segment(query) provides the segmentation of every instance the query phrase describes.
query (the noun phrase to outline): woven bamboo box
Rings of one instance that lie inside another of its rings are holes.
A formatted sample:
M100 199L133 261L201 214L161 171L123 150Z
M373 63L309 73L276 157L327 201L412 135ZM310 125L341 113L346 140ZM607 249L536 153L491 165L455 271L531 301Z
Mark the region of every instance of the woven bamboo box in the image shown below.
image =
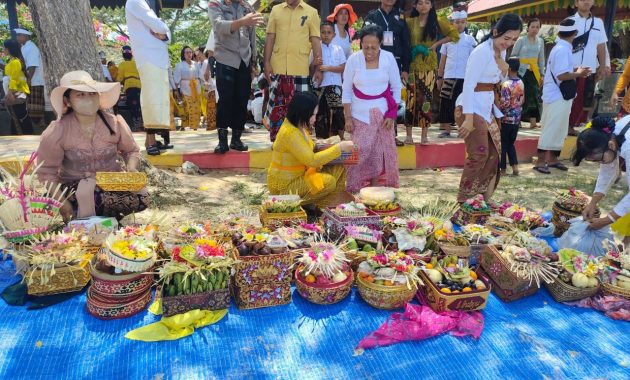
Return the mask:
M287 304L291 302L291 288L290 283L286 282L280 283L266 282L268 283L257 284L252 286L240 285L233 283L231 287L232 296L236 304L239 309L250 309L277 306Z
M293 263L294 255L290 250L282 253L258 256L240 256L235 248L232 253L238 262L234 265L234 276L233 274L234 283L239 286L253 286L267 284L290 284L292 273L290 268Z
M51 276L48 282L42 285L41 281L42 271L38 269L36 270L28 270L25 275L27 279L32 277L33 282L27 285L27 293L30 295L40 296L78 291L84 288L90 281L91 277L89 271L84 267L77 265L73 266L66 266L55 269L55 274Z
M358 216L346 217L338 215L333 208L328 208L323 210L322 220L323 220L325 226L333 236L334 239L343 236L345 233L345 227L350 225L359 226L365 226L379 230L382 228L383 224L381 217L374 212L368 209L366 211L367 215L363 216Z
M147 177L145 173L137 172L96 172L96 183L103 191L120 192L136 192L142 190L147 185Z
M163 315L167 317L187 312L195 309L206 310L220 310L229 308L230 302L230 296L229 283L227 288L204 292L195 294L171 296L165 296L162 292L162 299Z
M303 222L306 223L307 221L307 215L302 208L299 212L283 213L269 213L263 204L259 210L259 217L262 225L267 228L274 229L279 228L285 226L297 225Z
M519 299L537 292L539 288L535 283L528 280L519 278L516 274L511 271L508 264L501 256L498 250L495 246L489 245L485 251L481 254L480 264L483 271L491 281L493 291L498 297L507 302Z

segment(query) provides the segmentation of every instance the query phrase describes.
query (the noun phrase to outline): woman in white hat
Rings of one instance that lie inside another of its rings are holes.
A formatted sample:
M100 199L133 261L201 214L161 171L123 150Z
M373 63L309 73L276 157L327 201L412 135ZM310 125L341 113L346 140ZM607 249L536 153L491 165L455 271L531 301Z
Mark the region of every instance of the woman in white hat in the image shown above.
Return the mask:
M96 81L85 71L74 71L65 74L60 81L60 85L52 91L50 98L51 104L57 115L57 120L52 122L42 135L38 151L38 160L41 165L38 171L39 181L59 184L76 192L63 206L61 212L65 222L73 217L106 216L121 218L126 215L147 209L149 198L146 188L137 193L129 192L105 192L96 185L95 176L97 172L137 172L140 156L139 147L134 140L130 129L122 117L104 111L117 103L120 93L120 82L106 83ZM124 165L118 161L119 153L125 159Z

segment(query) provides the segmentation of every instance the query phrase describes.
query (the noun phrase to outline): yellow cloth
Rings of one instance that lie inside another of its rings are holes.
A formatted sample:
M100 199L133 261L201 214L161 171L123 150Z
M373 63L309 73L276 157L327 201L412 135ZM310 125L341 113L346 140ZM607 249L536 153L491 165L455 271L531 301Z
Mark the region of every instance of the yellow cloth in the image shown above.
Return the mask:
M310 37L320 37L320 19L317 10L301 0L298 5L293 9L284 2L273 7L269 17L267 29L267 34L275 34L275 41L271 58L271 64L274 74L298 76L309 76L309 57L311 49Z
M108 66L108 70L112 79L113 79L116 81L118 80L116 79L118 74L118 68L115 64L112 66Z
M422 38L424 27L420 25L419 18L417 17L405 19L410 33L411 49L412 49L417 45L422 45L428 48L432 46L438 40L429 40L423 41ZM430 51L428 56L424 56L419 53L411 64L410 72L419 71L433 71L438 68L437 53L434 51ZM460 38L460 35L456 28L445 18L439 17L438 20L438 26L443 37L450 37L452 42L458 42Z
M9 90L17 92L21 92L26 94L30 94L30 90L27 81L27 79L23 71L21 61L17 58L11 58L9 62L5 67L5 75L9 77Z
M273 146L271 164L268 170L267 182L270 194L274 195L291 193L300 195L304 204L315 204L319 206L328 206L336 193L345 191L345 183L346 171L342 165L332 165L319 170L324 165L337 158L342 154L338 144L321 152L314 153L315 144L309 135L305 134L285 119L279 131Z
M542 84L541 80L542 80L538 65L538 58L536 57L532 57L530 58L520 58L519 60L521 64L525 64L529 65L529 70L531 70L539 84Z
M118 68L117 73L115 77L115 81L120 82L123 86L123 91L127 92L127 89L132 88L141 88L140 76L134 59L127 61L121 62Z
M619 95L622 91L627 90L627 88L630 84L630 59L628 59L625 64L623 72L618 79L616 86L614 91ZM621 106L625 112L630 113L630 91L626 91Z
M212 311L195 309L191 311L169 317L163 317L160 321L128 332L125 336L128 339L149 342L172 340L176 340L191 335L195 330L195 328L200 328L220 321L227 313L227 309Z
M621 217L611 225L611 230L623 237L630 236L630 213L627 214Z

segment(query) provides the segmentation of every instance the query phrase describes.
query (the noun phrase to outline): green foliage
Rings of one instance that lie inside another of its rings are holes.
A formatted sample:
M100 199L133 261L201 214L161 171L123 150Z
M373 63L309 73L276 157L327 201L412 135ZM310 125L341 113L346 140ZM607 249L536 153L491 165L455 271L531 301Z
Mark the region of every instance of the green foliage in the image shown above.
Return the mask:
M28 6L22 4L18 4L17 6L18 22L19 26L34 32L34 27L31 19L29 10ZM7 22L0 24L0 43L4 42L7 39L11 39L11 31L9 30L8 15L4 1L0 5L0 19ZM36 42L37 38L36 34L32 35L32 40Z

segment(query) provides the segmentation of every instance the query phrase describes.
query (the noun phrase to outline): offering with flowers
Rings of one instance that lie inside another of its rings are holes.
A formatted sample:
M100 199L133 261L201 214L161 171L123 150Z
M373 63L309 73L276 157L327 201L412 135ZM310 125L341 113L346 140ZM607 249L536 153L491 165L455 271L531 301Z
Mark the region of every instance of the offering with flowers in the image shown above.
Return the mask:
M467 200L460 205L458 210L453 215L451 219L454 223L462 226L468 224L484 224L488 217L492 214L493 210L487 203L482 195L478 195Z
M361 189L358 196L361 202L367 206L370 209L378 213L390 214L393 212L400 211L400 206L396 201L396 196L394 189L386 187L367 187Z
M489 229L481 225L475 224L470 224L461 227L461 233L465 238L469 244L492 244L496 241L494 237Z
M278 195L276 196L271 196L264 202L263 206L268 213L293 213L301 211L301 198L297 195Z
M478 195L474 197L467 200L461 204L460 208L468 212L472 212L491 213L493 210L487 203L482 195Z
M593 257L590 257L583 253L574 249L564 248L558 251L558 254L560 266L560 273L558 277L563 282L578 288L593 288L598 286L598 282L597 278L600 270L598 265L598 261Z
M435 226L432 221L425 219L416 220L410 219L406 219L395 217L389 217L384 219L383 236L383 242L386 247L393 250L400 250L404 251L413 250L420 252L424 251L427 244L427 239L434 230Z
M189 222L177 226L170 231L168 235L176 241L180 241L185 242L194 240L198 238L210 236L213 232L210 223L203 224L191 222Z
M519 228L526 230L528 230L539 227L544 226L545 222L540 214L525 207L511 202L504 202L498 209L499 214L514 221Z
M111 265L121 270L131 272L142 272L152 267L155 261L158 244L157 230L155 226L151 225L144 225L140 226L126 226L116 232L109 235L105 241L107 258Z
M344 217L348 217L367 216L366 206L361 203L351 202L348 203L340 204L333 209L333 212L338 215Z
M240 257L255 256L267 256L267 255L283 253L287 251L289 244L280 236L278 234L272 235L268 229L262 228L249 227L241 232L235 232L232 236L232 243L237 250Z
M359 265L358 271L358 275L361 280L378 285L389 286L404 286L408 289L416 289L420 281L418 274L419 269L414 262L419 258L412 254L407 254L403 252L383 251L376 251L369 255L367 259Z
M298 274L305 282L309 284L328 285L343 282L351 275L351 270L347 260L342 250L333 243L318 241L311 244L310 248L305 249L301 255L297 257L298 267Z
M84 249L87 242L87 237L75 231L70 232L45 233L36 238L32 238L29 245L24 246L24 248L13 252L13 258L17 268L24 275L23 280L29 285L33 284L35 274L39 277L39 284L43 285L48 284L55 275L62 268L69 267L84 268L93 256ZM76 277L73 282L76 286Z
M235 261L226 254L226 249L215 240L206 237L196 239L189 243L172 247L172 259L166 263L158 271L160 277L159 281L163 287L164 295L169 296L187 295L222 289L227 289L231 268Z
M630 299L630 252L622 246L618 246L608 240L603 243L607 252L600 262L600 266L601 270L600 274L600 278L605 285L609 285L607 291L611 286L623 290L616 293Z

